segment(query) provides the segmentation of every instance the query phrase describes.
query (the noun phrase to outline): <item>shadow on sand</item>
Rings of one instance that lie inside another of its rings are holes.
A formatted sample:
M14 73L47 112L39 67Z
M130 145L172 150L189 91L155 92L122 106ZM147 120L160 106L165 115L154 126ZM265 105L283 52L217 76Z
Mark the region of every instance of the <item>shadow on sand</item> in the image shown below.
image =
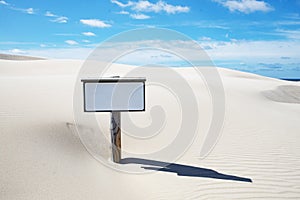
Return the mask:
M230 175L220 173L211 169L202 168L198 167L191 166L179 164L163 162L159 161L145 159L137 158L125 158L121 160L120 164L135 164L148 165L146 166L142 166L142 168L148 170L152 170L164 172L176 173L179 176L199 177L206 178L221 179L226 180L237 181L248 182L252 182L252 180L248 178L241 177Z

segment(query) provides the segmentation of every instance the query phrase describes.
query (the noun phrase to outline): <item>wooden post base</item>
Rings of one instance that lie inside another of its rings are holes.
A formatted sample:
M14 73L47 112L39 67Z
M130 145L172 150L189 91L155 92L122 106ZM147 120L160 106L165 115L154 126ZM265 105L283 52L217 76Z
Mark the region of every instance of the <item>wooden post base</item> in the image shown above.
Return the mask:
M113 112L115 111L111 112L111 125L110 129L111 133L112 154L113 161L116 163L120 163L121 157L121 119L121 113L119 112Z

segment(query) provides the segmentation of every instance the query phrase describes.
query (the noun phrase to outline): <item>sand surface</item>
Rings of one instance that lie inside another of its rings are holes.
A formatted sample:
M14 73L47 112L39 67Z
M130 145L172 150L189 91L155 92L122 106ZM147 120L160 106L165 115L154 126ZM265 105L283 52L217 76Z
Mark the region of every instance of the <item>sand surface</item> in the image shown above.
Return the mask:
M76 76L83 62L71 60L53 60L19 61L0 60L0 131L0 200L25 199L131 199L300 199L300 88L300 83L277 80L246 73L224 69L218 69L223 82L225 94L225 118L221 136L212 152L206 158L199 158L212 110L209 92L202 82L195 81L192 69L175 69L190 80L190 84L196 96L200 111L199 118L200 124L197 135L189 149L171 165L164 167L166 161L158 158L151 160L141 157L125 158L119 168L129 168L152 173L133 174L117 171L106 166L96 160L81 143L74 124L73 99ZM122 135L124 149L130 152L146 152L167 144L172 136L172 128L167 125L159 140L137 142L128 135ZM147 102L159 102L163 95L153 89ZM147 111L136 120L143 125L149 123L150 111ZM172 103L165 99L163 106L176 112L181 112ZM176 126L176 118L171 116L167 118ZM103 126L108 131L108 124L106 120ZM124 66L124 72L132 67ZM107 120L105 113L102 119Z
M16 55L10 54L4 54L0 53L0 59L3 60L24 60L22 61L29 60L44 60L44 58L35 57L29 56Z

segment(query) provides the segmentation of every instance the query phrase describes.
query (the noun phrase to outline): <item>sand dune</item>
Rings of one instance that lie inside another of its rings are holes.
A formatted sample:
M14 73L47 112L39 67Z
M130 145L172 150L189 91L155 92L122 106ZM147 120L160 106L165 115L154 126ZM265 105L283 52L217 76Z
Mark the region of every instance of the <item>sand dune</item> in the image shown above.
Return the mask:
M264 91L263 94L268 98L271 100L279 102L288 103L300 103L300 87L295 85L280 85L282 86L278 86L275 90Z
M0 52L0 59L3 60L24 60L22 61L29 60L46 60L43 58L28 56L15 55L9 54L1 54Z
M174 70L186 78L194 91L199 108L199 125L197 134L188 150L173 163L157 158L134 157L124 154L122 163L115 167L121 170L112 169L95 159L82 144L74 122L73 100L77 74L83 61L62 60L14 61L0 60L0 89L1 93L0 114L0 199L159 199L300 199L300 140L299 136L300 126L299 120L300 114L300 83L294 83L226 69L218 69L223 82L225 97L225 118L221 136L212 152L205 158L200 158L200 153L209 125L212 114L210 95L203 81L199 81L192 69L178 68ZM122 134L123 148L130 153L144 153L168 144L177 125L176 117L180 112L175 103L162 93L159 88L149 89L146 113L131 116L143 126L151 123L150 106L160 102L166 110L171 110L170 115L166 112L167 120L164 129L158 134L149 139L140 141L128 134ZM109 136L109 115L104 113L99 116L100 123ZM78 128L96 137L98 133L87 122ZM119 74L124 74L135 67L122 65ZM102 152L109 151L109 146L103 145L104 149L96 149L105 156L110 156ZM135 170L140 173L125 173L126 169ZM108 73L118 73L114 71Z

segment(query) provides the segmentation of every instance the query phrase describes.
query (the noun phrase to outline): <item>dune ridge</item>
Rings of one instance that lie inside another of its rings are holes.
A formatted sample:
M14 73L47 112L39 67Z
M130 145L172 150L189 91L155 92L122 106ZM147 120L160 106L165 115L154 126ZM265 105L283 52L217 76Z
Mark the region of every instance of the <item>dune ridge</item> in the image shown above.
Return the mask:
M11 54L6 54L0 53L0 59L3 60L13 60L17 61L18 59L18 61L33 60L45 60L45 58L42 58L30 56L17 55Z

